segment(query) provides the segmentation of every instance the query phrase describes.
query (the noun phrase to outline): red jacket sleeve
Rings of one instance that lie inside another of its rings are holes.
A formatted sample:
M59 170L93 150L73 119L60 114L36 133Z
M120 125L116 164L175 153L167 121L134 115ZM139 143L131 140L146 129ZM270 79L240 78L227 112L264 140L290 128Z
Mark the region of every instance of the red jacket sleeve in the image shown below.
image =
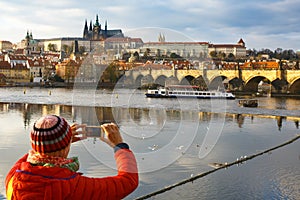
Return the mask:
M6 177L5 184L7 189L7 187L9 182L11 178L12 178L16 171L19 167L22 162L26 162L28 155L29 154L26 154L16 162L13 166L8 173Z
M138 185L139 180L138 179L138 172L136 160L133 153L128 149L120 149L115 153L115 157L118 171L118 175L114 176L102 178L92 178L81 176L76 188L76 198L81 199L77 197L82 196L86 199L121 199L125 197L136 189Z

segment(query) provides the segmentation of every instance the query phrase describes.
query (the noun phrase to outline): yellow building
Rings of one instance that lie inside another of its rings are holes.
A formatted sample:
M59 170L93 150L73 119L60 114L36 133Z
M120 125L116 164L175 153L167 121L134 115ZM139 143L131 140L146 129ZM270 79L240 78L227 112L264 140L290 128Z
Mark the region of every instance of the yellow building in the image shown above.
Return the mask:
M57 64L56 67L56 74L61 77L61 78L65 80L65 82L74 82L76 76L78 71L81 64L81 62L76 61L69 59L67 59L63 61L62 62Z
M23 64L15 63L9 64L9 62L7 61L0 61L0 73L4 75L6 79L6 82L30 82L30 71L27 65Z

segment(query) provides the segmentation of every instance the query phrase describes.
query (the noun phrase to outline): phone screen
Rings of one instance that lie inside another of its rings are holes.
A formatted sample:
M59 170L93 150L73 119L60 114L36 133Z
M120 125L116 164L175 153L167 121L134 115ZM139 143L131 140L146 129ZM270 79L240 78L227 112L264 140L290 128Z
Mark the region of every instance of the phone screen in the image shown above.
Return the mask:
M88 126L87 125L86 130L87 137L101 137L102 131L101 127L99 126Z

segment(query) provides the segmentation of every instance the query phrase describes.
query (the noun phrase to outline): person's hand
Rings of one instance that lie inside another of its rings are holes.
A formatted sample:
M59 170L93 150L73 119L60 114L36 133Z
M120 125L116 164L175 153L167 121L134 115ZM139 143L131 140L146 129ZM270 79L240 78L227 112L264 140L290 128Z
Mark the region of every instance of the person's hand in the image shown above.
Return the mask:
M106 143L112 147L115 147L117 144L122 143L123 143L123 140L119 131L119 129L116 124L112 123L109 123L101 125L101 127L105 135L102 134L100 138L102 141Z
M86 139L87 137L85 129L86 128L86 124L78 124L74 123L76 124L72 124L70 127L72 131L72 143L76 142L80 140Z

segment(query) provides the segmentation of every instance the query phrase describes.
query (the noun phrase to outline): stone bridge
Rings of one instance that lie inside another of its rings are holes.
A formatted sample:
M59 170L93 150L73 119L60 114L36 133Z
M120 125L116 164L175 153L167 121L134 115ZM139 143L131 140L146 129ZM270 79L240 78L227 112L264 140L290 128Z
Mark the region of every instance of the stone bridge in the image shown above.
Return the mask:
M300 70L265 70L261 69L257 70L251 70L247 69L243 70L240 69L234 70L173 70L159 69L161 70L148 69L146 70L131 70L125 72L124 76L126 83L139 86L152 83L156 83L161 85L180 84L190 84L196 81L204 83L208 89L216 89L217 87L224 86L228 89L239 91L245 91L254 92L258 91L259 85L262 81L269 84L272 92L283 93L300 93Z

